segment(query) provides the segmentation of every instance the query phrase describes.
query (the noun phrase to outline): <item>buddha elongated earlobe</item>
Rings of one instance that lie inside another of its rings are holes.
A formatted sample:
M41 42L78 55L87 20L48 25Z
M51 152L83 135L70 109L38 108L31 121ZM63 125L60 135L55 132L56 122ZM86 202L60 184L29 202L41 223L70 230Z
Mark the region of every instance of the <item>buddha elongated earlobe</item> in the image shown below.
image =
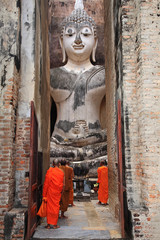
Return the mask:
M66 60L66 54L65 49L63 43L63 39L61 37L59 40L62 51L62 59L63 57L62 62L64 63Z
M66 53L64 47L62 49L62 57L63 57L62 61L63 63L66 62Z
M95 59L96 52L98 41L97 37L95 40L95 45L92 52L92 61L95 62L96 62L96 57Z

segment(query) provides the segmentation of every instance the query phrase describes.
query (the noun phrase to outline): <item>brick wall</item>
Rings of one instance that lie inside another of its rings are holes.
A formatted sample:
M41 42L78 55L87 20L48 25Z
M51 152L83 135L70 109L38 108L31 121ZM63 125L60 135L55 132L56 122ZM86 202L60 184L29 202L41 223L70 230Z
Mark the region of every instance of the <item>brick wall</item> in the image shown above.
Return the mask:
M3 239L4 235L4 213L12 208L14 200L14 189L15 179L14 181L15 165L14 157L15 155L15 142L16 120L17 105L18 97L19 75L19 46L18 42L19 30L19 8L16 1L9 2L4 0L1 4L0 21L1 46L0 65L1 70L0 73L0 83L1 81L0 90L0 224L0 239Z
M29 183L28 174L29 170L30 148L30 103L34 98L35 76L35 65L34 61L35 47L34 41L35 35L35 1L22 1L21 8L21 33L22 37L21 46L21 79L19 89L19 97L17 115L17 121L16 144L16 157L15 188L16 188L15 195L15 207L28 207L28 187ZM28 17L26 12L28 11Z
M48 5L44 0L41 4L37 1L24 1L22 3L22 30L21 59L21 82L19 92L19 98L17 120L16 151L16 194L15 198L16 206L27 207L28 205L29 166L30 152L30 104L33 99L35 104L35 108L39 126L38 135L38 150L44 154L45 160L42 170L44 174L49 164L50 134L50 95L49 88L50 84L49 57L48 32L48 23L47 10ZM26 28L26 25L31 27ZM36 16L35 13L35 8L36 10Z
M110 205L113 210L120 205L117 196L118 192L117 185L117 141L116 137L117 133L116 129L117 119L116 101L119 97L122 102L122 107L123 141L123 159L125 163L124 168L126 188L127 206L131 216L131 223L132 235L134 239L159 239L159 224L160 220L159 209L160 205L159 198L160 187L159 186L160 169L159 158L159 107L160 88L159 83L159 64L160 60L159 53L160 47L159 43L160 39L159 28L159 15L160 7L158 2L146 0L142 1L134 0L136 1L121 0L123 1L104 1L105 9L105 48L106 70L107 100L107 126L109 170L109 184L111 204ZM120 41L122 45L122 51L120 47Z
M115 42L114 37L113 18L114 20L113 11L113 2L111 1L104 1L105 11L104 18L105 16L105 55L106 77L106 106L107 134L107 152L108 156L109 178L109 203L111 211L113 212L116 217L119 217L119 210L118 189L118 167L116 139L116 124L115 126L116 120L116 82L115 59Z
M137 12L135 6L135 2L131 1L122 1L122 43L123 65L123 94L124 92L123 98L124 106L123 104L124 114L124 124L125 134L124 132L125 140L125 149L126 179L127 188L131 190L127 193L128 199L128 206L132 207L140 203L141 199L140 184L141 186L140 178L141 172L141 168L138 156L138 122L137 99L137 91L136 70L137 66L136 43L137 27L136 24L136 16Z
M127 188L128 204L132 214L133 226L133 235L134 239L158 239L160 231L159 228L160 217L159 210L160 206L159 197L160 188L159 184L160 176L159 171L160 167L159 158L159 119L160 115L159 106L160 93L159 78L160 66L159 68L160 57L159 53L160 47L159 43L160 39L159 30L159 2L146 0L142 1L135 0L134 2L122 0L122 24L123 73L124 108L125 122L125 157L127 170L126 173Z
M12 210L6 213L4 220L4 227L5 227L4 231L5 239L19 240L23 240L25 236L25 229L24 229L26 218L26 209L19 209L13 208Z
M39 145L38 150L42 152L45 157L44 172L46 171L47 160L49 164L49 143L50 105L49 82L49 49L47 44L48 40L48 32L47 1L40 2L32 0L16 1L9 2L4 0L0 4L1 9L0 18L0 33L2 37L1 46L1 54L0 59L1 61L0 82L1 80L0 91L0 170L0 239L24 239L26 219L26 212L28 205L29 168L30 150L30 104L31 100L35 101L36 110L39 123ZM35 4L37 13L35 14ZM35 15L37 19L35 20ZM43 133L41 133L43 128Z
M16 143L16 160L15 158L16 164L16 172L15 177L16 181L15 190L16 195L15 196L15 206L18 207L27 207L28 205L28 193L29 177L29 173L28 175L29 169L30 147L30 118L26 119L17 119L17 124Z

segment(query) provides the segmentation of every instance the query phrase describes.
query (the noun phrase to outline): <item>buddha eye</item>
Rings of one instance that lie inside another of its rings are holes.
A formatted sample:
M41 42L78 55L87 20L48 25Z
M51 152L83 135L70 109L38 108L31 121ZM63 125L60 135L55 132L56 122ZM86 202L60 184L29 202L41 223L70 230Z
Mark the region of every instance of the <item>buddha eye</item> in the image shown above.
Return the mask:
M75 32L76 31L72 28L67 28L65 32L65 34L69 36L69 37L72 36L73 36L73 35Z
M81 33L85 36L87 36L92 35L92 31L89 27L85 27L83 28Z

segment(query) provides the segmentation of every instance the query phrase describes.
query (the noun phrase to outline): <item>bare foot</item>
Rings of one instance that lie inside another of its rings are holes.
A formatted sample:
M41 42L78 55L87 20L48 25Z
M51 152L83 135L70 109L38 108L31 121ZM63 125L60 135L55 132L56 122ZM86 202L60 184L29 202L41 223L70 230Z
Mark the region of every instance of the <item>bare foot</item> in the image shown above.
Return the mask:
M49 224L46 226L45 227L46 229L50 229L51 228Z
M61 215L61 219L67 219L68 217L63 215L62 217Z
M53 228L54 229L60 228L60 226L56 225L54 225Z

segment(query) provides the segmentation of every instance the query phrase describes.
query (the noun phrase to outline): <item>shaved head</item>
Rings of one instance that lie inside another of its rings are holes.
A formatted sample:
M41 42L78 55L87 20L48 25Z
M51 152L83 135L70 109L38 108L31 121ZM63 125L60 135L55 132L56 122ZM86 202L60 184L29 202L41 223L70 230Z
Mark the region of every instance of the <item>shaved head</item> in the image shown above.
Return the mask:
M59 160L57 159L53 159L53 166L59 166Z
M64 159L61 160L61 165L64 166L66 165L66 160Z
M105 162L103 160L100 162L100 166L106 165L105 164Z
M107 167L107 161L103 160L100 162L100 166L102 166L106 165Z

